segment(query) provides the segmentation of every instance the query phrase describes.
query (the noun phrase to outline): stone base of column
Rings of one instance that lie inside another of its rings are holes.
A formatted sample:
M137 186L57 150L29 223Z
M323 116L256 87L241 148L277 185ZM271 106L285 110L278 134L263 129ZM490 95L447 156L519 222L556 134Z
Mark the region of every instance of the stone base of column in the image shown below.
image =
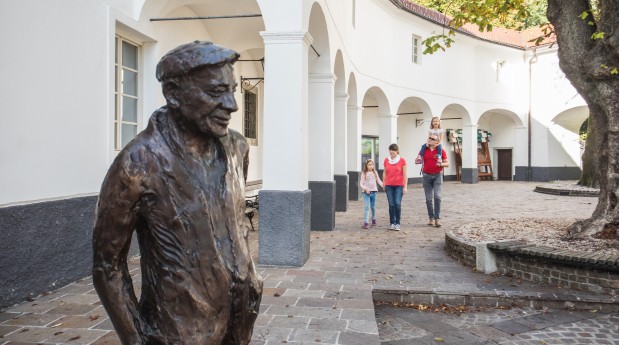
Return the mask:
M335 181L309 181L309 188L312 194L311 201L311 230L326 231L330 231L334 229L335 225L335 210L336 188Z
M258 263L262 265L272 265L301 267L306 263L309 257L310 245L310 230L311 196L310 190L294 191L260 190L259 195L260 204L259 211L260 222L259 239L259 256Z
M349 179L349 175L334 175L334 179L336 184L336 201L335 208L336 212L346 212L348 207L348 197Z
M466 168L462 168L461 171L461 183L475 184L478 183L478 169Z
M349 183L348 198L352 201L356 201L360 199L361 195L359 183L361 175L361 171L348 171Z

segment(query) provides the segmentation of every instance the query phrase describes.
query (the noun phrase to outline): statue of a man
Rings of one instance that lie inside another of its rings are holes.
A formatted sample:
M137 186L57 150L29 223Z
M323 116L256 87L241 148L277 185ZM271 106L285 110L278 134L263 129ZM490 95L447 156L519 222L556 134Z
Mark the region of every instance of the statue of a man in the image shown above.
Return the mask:
M93 238L93 279L96 290L123 344L245 345L249 343L261 300L262 284L250 256L244 212L244 191L249 149L246 139L236 131L228 129L231 113L238 110L234 95L236 84L232 65L240 58L238 53L210 42L195 41L178 47L166 54L157 65L156 76L161 83L167 105L157 110L151 117L147 128L125 147L113 162L103 183L98 203ZM127 264L127 255L134 230L137 234L141 256L142 289L139 300L135 295Z

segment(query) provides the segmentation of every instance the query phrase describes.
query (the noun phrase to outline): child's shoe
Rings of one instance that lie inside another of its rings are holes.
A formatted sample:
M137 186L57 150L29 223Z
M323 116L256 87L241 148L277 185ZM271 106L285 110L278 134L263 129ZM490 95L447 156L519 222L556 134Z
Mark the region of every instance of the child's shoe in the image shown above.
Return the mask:
M362 227L365 229L368 229L369 228L369 224L366 222L365 221Z
M376 220L377 219L372 219L372 226L376 226L377 225Z
M423 160L421 156L419 155L418 155L415 160L415 164L422 164L423 162Z

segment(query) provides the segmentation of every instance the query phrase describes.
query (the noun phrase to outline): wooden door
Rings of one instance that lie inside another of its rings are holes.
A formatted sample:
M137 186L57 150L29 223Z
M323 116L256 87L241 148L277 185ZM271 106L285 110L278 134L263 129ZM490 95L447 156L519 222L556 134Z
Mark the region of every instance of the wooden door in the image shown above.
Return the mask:
M498 165L497 178L499 180L512 180L512 149L497 149L498 156L498 160L497 167Z

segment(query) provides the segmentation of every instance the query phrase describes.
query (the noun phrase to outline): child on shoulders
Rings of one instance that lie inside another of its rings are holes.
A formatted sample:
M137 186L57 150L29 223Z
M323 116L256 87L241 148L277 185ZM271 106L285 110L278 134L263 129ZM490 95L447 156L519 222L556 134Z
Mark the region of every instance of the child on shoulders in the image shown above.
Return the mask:
M428 135L437 135L439 144L437 146L439 160L438 164L442 163L441 162L442 152L442 147L441 143L443 138L443 130L441 129L441 125L439 117L433 117L431 121L430 127ZM422 157L426 148L427 148L427 144L424 142L419 153L415 160L416 164L422 164Z

